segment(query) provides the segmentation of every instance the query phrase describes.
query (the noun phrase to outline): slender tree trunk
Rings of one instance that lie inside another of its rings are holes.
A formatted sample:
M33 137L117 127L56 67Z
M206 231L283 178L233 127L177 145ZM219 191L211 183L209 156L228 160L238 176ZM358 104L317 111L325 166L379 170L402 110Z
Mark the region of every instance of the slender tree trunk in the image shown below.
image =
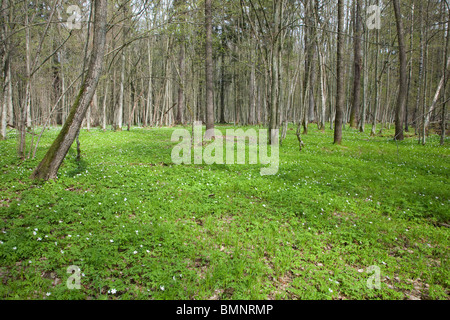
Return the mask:
M269 134L270 144L277 140L276 133L277 128L278 129L278 123L279 96L279 65L280 39L279 31L280 31L281 14L282 2L281 0L275 2L274 19L274 27L272 37L271 69L272 70L271 79L271 96L270 117Z
M446 131L446 106L447 102L446 95L446 88L445 84L447 83L448 77L448 76L444 70L445 79L444 82L443 96L444 102L442 107L441 124L441 130L440 145L444 145L445 141ZM445 48L444 53L444 57L449 55L448 54L448 50L450 39L450 12L448 12L447 23L446 45Z
M103 109L102 116L103 114L102 126L102 130L104 131L106 130L107 122L107 116L106 111L108 94L109 82L107 78L105 81L105 90L103 102Z
M407 85L407 77L406 54L404 40L404 31L401 13L399 0L393 0L395 14L396 20L397 30L399 49L399 87L398 98L396 107L395 124L395 139L400 141L404 140L404 129L403 125L405 109L406 105Z
M343 35L344 27L344 0L338 0L338 19L337 52L337 73L336 114L335 120L334 141L335 144L341 144L342 138L342 132L343 116L345 104L344 85L344 79L343 75L344 69L344 62L343 58L344 52L344 33Z
M419 13L420 24L419 29L420 27L420 52L419 61L418 82L415 108L413 114L413 123L415 130L415 135L419 134L419 123L418 119L419 115L419 110L421 103L421 99L423 99L422 92L423 82L424 50L425 43L424 36L423 24L424 25L423 19L423 15ZM420 13L423 7L423 6L421 5L419 9Z
M26 5L26 27L25 31L26 37L25 41L26 45L26 60L27 80L25 96L25 104L26 112L25 114L26 118L22 120L26 121L26 128L30 129L31 127L31 71L31 61L30 34L30 30L28 12L28 5Z
M222 38L221 62L220 73L221 73L220 86L220 123L223 124L225 123L225 42Z
M437 104L440 95L445 83L447 70L450 66L450 56L449 56L446 63L444 63L443 74L439 83L431 104L428 111L425 116L424 129L425 131L428 127L430 122L431 113L432 114Z
M254 125L256 121L255 122L256 110L256 61L251 61L250 82L250 92L249 94L250 104L248 122L250 125Z
M57 178L57 173L69 149L76 137L79 131L88 107L91 102L95 92L102 69L102 65L105 48L106 34L107 4L107 0L96 0L93 5L95 13L94 17L93 46L87 75L82 84L78 95L72 107L67 120L58 136L49 149L41 162L34 171L31 177L33 179L39 179L48 180Z
M115 130L117 131L121 131L122 129L123 123L124 101L124 93L125 71L125 50L123 47L121 55L121 65L120 86L120 92L119 97L117 115L116 113Z
M7 8L8 4L7 1L3 0L1 8L2 10L2 17L3 23L1 33L3 54L1 64L2 62L1 76L4 80L4 83L0 83L0 94L3 94L0 97L0 105L2 112L1 111L0 139L5 140L7 137L7 113L9 97L11 93L9 90L10 86L11 78L9 63L9 54L8 37Z
M375 60L375 77L374 90L375 92L373 117L372 122L371 136L375 136L376 132L377 121L380 102L379 104L379 86L381 79L378 74L379 72L379 37L380 39L379 31L380 30L376 29L376 42L375 47L376 45ZM378 3L379 5L379 0Z
M361 41L361 36L362 32L361 25L361 14L362 0L354 0L356 3L356 8L354 14L354 72L353 95L353 100L351 112L350 117L350 126L353 128L357 128L361 101L361 76L362 64Z
M179 66L180 80L180 84L178 88L177 116L176 120L176 124L184 124L184 88L185 66L185 49L184 47L185 45L183 41L180 44Z
M206 129L207 131L205 135L205 139L210 139L214 137L214 118L214 96L213 87L214 83L213 76L213 68L212 45L212 7L211 0L205 0L205 20L206 42L205 46L206 56L205 66L206 80Z
M408 76L407 95L406 99L405 118L405 132L409 132L409 109L410 91L412 78L413 68L413 42L414 36L413 38L414 30L414 4L412 4L411 12L411 16L410 37L410 58Z
M8 87L7 83L10 81L8 75L5 79L6 85L3 86L4 90L3 97L1 104L2 109L1 116L1 123L0 138L4 141L7 137L7 111L8 91Z
M153 114L153 93L152 76L153 72L152 61L151 42L151 38L150 36L147 42L148 56L148 69L149 75L148 86L147 97L146 110L145 115L144 126L148 125L153 126L154 121Z

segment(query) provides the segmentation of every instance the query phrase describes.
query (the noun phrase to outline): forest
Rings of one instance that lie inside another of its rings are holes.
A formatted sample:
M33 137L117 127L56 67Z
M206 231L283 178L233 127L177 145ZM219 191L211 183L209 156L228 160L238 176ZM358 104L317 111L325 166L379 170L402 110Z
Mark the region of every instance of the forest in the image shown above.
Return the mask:
M128 0L54 0L48 1L2 0L0 12L0 171L0 299L253 300L448 300L450 296L449 240L450 214L448 126L450 1L446 0L177 0L140 1Z

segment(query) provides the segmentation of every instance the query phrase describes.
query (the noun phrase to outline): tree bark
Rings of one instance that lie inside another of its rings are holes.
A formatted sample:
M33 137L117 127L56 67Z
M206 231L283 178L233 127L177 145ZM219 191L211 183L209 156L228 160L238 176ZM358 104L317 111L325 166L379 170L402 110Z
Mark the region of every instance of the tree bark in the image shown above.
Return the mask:
M361 12L362 0L353 0L356 2L356 6L354 14L354 72L353 95L353 102L350 117L350 127L357 128L358 122L359 113L361 101L361 76L362 64L361 41Z
M269 137L271 145L277 139L275 134L278 127L278 121L279 97L278 99L279 91L279 61L278 63L280 48L280 37L279 33L280 29L282 1L280 0L275 2L274 19L274 27L272 37L272 43L271 66L272 73L271 76L271 95L270 116Z
M344 86L345 83L343 75L344 71L344 63L343 59L344 51L344 33L343 35L344 27L344 0L338 0L338 19L337 52L337 72L336 113L335 119L334 138L334 144L341 144L342 138L342 130L344 107L345 103Z
M425 119L424 126L424 130L426 130L429 125L431 115L435 108L442 90L445 84L447 69L449 68L450 64L450 57L448 57L447 61L444 65L443 72L443 74L439 83L433 99L428 111L426 114Z
M181 83L178 88L177 116L176 120L176 124L184 124L184 111L185 107L184 100L184 88L185 66L185 49L184 47L185 45L183 41L181 41L180 46L179 65L180 81Z
M406 54L404 40L404 31L400 7L399 0L393 0L397 28L399 51L399 89L396 108L395 121L395 135L394 140L398 140L400 141L404 140L404 129L403 125L405 109L406 105L407 85L407 69Z
M213 138L214 134L214 115L213 76L213 68L212 45L212 0L205 0L205 20L206 42L205 46L206 56L205 67L206 79L206 130L205 139L209 139Z

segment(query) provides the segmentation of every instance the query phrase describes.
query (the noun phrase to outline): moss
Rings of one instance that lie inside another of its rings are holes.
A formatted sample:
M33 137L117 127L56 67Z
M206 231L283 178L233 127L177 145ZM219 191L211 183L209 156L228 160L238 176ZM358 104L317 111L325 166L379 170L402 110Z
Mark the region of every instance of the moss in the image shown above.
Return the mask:
M67 134L69 129L73 122L75 114L80 104L81 98L85 90L85 84L83 84L75 101L73 105L66 121L59 134L50 147L43 159L34 171L30 178L34 180L47 180L52 179L51 174L51 167L52 163L56 156Z

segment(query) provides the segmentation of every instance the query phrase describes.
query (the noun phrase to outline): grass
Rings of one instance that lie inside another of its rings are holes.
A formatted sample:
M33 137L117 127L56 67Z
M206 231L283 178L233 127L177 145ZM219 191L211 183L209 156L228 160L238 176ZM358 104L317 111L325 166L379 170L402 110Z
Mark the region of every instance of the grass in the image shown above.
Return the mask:
M18 161L16 155L16 137L13 131L7 141L0 141L0 231L0 299L449 299L449 223L449 145L439 146L439 138L431 135L426 146L418 145L415 137L396 144L392 139L393 131L385 131L385 136L371 137L351 129L344 130L343 146L332 145L332 131L320 132L311 126L309 134L303 137L306 147L300 154L294 128L290 128L280 151L280 168L275 176L260 176L261 165L173 165L171 159L173 128L146 129L134 128L129 132L103 132L98 129L81 132L82 161L77 163L73 146L61 168L57 182L35 184L28 178L57 134L59 129L48 130L43 137L35 160ZM71 275L66 270L73 264L81 269L81 289L68 290L66 283ZM380 271L381 289L368 288L369 266L377 266Z

